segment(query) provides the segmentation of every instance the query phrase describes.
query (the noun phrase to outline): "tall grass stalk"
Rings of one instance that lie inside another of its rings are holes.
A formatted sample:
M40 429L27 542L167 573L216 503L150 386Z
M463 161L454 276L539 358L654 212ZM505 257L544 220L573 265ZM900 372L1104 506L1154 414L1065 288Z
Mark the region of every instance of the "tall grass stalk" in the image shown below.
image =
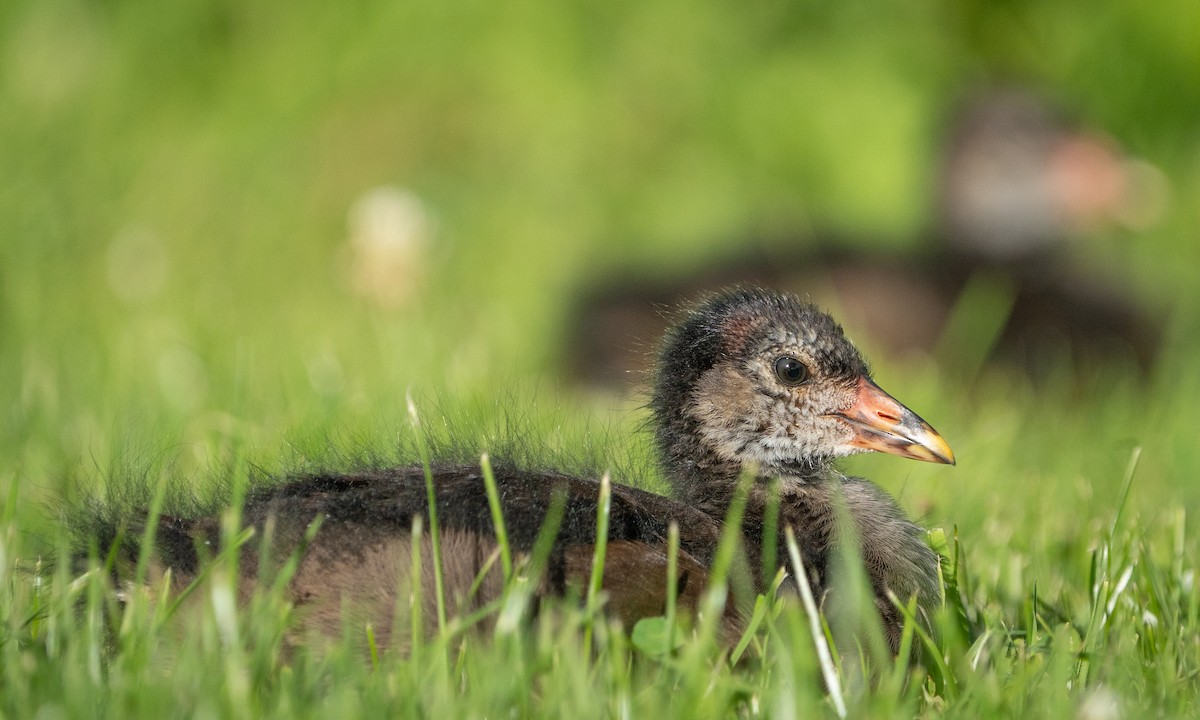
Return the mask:
M511 578L513 569L512 556L498 491L490 459L488 453L482 453L480 463L496 538L498 544L504 577L506 582Z
M665 615L665 651L669 657L675 653L675 641L678 587L678 557L680 546L680 533L678 523L672 520L668 528L668 540L667 559L668 563L666 580L667 588Z
M429 517L429 526L436 599L437 617L439 632L445 631L447 622L443 572L441 560L440 530L438 522L434 481L430 460L428 441L423 431L417 410L410 393L406 397L408 411L424 473Z
M842 692L840 679L809 582L806 569L792 529L789 525L785 530L785 539L793 570L794 577L809 624L809 628L817 654L823 680L839 718L846 718L847 711Z
M597 510L595 543L593 550L592 567L586 594L586 603L587 625L585 629L584 642L585 652L590 654L592 645L593 620L599 611L600 594L603 580L606 555L612 490L609 474L605 473L600 480Z
M513 635L519 630L533 594L545 570L563 520L567 499L565 491L553 495L532 550L513 585L506 594L496 622L496 635Z
M412 547L409 583L409 599L407 608L410 619L410 646L412 654L416 657L420 657L425 633L423 613L423 519L421 515L413 515L410 533L410 539ZM400 604L398 595L396 604ZM397 618L402 616L397 614Z

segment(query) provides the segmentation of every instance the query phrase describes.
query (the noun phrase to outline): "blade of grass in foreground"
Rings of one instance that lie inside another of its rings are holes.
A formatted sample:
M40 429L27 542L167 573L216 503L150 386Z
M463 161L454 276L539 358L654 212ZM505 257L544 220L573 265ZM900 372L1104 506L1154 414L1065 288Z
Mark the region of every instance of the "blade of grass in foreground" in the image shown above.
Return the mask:
M677 606L678 582L678 556L680 544L680 535L677 521L672 520L668 529L668 556L667 597L665 621L665 655L669 657L674 654L674 637Z
M1129 497L1141 454L1141 447L1135 447L1132 451L1124 475L1121 496L1106 537L1102 539L1092 558L1091 605L1087 627L1075 672L1085 683L1088 679L1088 659L1104 644L1109 632L1108 621L1115 606L1116 599L1123 591L1132 573L1132 565L1128 566L1120 578L1114 581L1113 555L1116 538Z
M712 700L710 694L712 678L727 665L727 660L719 650L718 634L722 623L726 618L726 610L729 599L729 577L742 544L742 525L751 485L756 478L753 472L744 472L741 476L725 517L721 535L708 576L706 588L699 602L699 619L691 638L680 656L678 665L682 673L681 694L692 703L683 712L690 714L700 713ZM713 659L722 658L714 666Z
M563 489L554 493L528 560L523 571L508 590L506 599L500 612L496 625L496 634L500 635L513 634L520 626L520 620L548 562L564 516L568 494Z
M710 626L703 629L711 629L723 612L727 601L729 576L734 564L734 559L740 546L742 525L751 485L755 479L753 472L743 472L726 514L721 536L709 576L710 587L702 601L702 605L705 616L702 626Z
M435 490L427 440L424 434L415 405L410 394L406 394L407 406L414 432L425 478L430 529L438 624L439 632L446 628L446 616L443 575L442 571L439 527L437 515Z
M410 535L412 548L411 558L410 593L410 630L411 634L410 645L412 656L417 656L424 639L424 631L422 613L423 600L422 595L422 585L423 553L421 544L423 531L421 514L417 514L413 516ZM397 595L397 605L401 597ZM401 617L398 612L395 617Z
M151 504L146 514L145 525L140 545L134 580L139 587L143 584L150 561L154 554L154 547L159 518L165 498L167 485L167 473L160 473Z
M500 549L500 555L505 582L507 583L512 575L512 557L498 492L493 470L488 453L482 453L480 462L497 542Z
M906 605L892 592L888 591L888 599L905 617L901 653L897 656L902 659L907 657L912 642L911 635L915 634L924 650L925 657L933 662L933 667L929 669L941 694L950 699L958 697L957 680L946 663L942 653L934 639L918 620L915 599Z
M792 528L785 527L786 544L793 567L796 582L809 623L823 677L836 711L840 718L845 718L847 714L840 683L840 679L835 668L831 652L824 633L813 594Z
M256 532L254 527L247 527L242 530L230 541L222 546L217 556L202 564L201 568L194 578L187 586L171 599L171 603L161 615L160 624L174 615L190 595L203 585L223 564L231 562L230 556L239 553L242 546L255 536Z
M906 621L902 629L899 647L895 657L896 659L891 668L890 673L885 674L881 673L881 679L878 687L894 697L901 697L910 671L909 658L913 657L913 649L915 630L915 621L908 618L914 618L917 612L917 598L915 593L909 600L905 608L901 610L905 615ZM889 600L895 604L899 602L895 595L889 591Z
M781 500L781 480L776 477L771 480L768 486L768 498L763 520L761 576L764 582L775 575L777 570L778 528Z
M598 609L599 595L602 583L606 553L611 501L611 483L609 475L606 473L601 477L597 513L596 540L593 552L592 570L588 586L586 602L586 626L584 640L585 655L590 655L592 644L593 622Z
M770 610L770 602L767 595L761 595L757 596L751 617L745 628L739 641L730 656L730 664L735 666L756 637L758 629L766 618Z

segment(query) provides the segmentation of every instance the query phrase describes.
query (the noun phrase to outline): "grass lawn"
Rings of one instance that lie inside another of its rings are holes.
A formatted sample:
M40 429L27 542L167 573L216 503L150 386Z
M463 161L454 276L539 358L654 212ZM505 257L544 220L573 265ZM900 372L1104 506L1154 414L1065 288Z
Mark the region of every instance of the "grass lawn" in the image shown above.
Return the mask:
M568 607L550 621L486 637L447 631L407 655L359 650L365 628L347 628L347 641L287 654L280 645L293 611L270 594L237 608L227 568L219 565L196 590L187 614L137 594L119 607L103 573L75 574L67 518L90 495L118 501L133 488L180 487L213 498L255 473L411 459L416 442L406 396L434 437L452 434L459 455L513 451L530 463L612 467L614 480L657 490L639 405L587 394L567 382L561 361L571 299L584 283L631 266L677 273L722 253L742 237L839 233L870 249L918 244L929 222L932 155L945 106L976 82L1019 79L1048 90L1079 115L1161 170L1169 189L1161 215L1137 229L1100 229L1078 252L1146 297L1168 328L1160 363L1144 381L1120 362L1073 377L1064 367L1032 380L1002 368L964 370L944 354L902 363L866 348L880 383L936 426L956 450L955 469L878 456L854 458L846 467L883 485L942 542L958 580L931 673L894 666L869 688L846 677L848 717L1179 717L1200 715L1200 601L1194 587L1200 507L1200 290L1200 124L1200 48L1194 2L929 3L905 6L682 3L283 2L14 0L0 9L0 578L0 717L836 717L804 614L772 607L736 664L701 626L675 649ZM393 301L356 291L346 217L359 198L377 186L401 186L422 199L429 241L419 267L396 275L415 290Z

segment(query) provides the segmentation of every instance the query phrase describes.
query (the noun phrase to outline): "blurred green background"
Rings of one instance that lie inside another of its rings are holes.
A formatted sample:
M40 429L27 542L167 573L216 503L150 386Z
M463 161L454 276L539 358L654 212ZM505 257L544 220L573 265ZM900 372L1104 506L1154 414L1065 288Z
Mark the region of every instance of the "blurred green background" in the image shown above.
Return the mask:
M1086 557L1071 556L1111 514L1129 452L1146 447L1132 501L1151 521L1196 505L1200 464L1199 306L1200 140L1200 7L1192 0L865 3L563 2L310 2L9 0L0 7L0 421L0 490L17 500L21 527L54 532L40 503L95 485L124 467L167 460L175 472L204 474L242 457L270 468L315 460L339 444L388 447L407 430L406 391L452 415L514 402L554 436L563 415L599 424L620 443L636 435L641 412L571 388L562 370L564 328L577 290L609 271L635 267L675 272L723 254L747 236L843 234L865 249L918 245L929 225L938 142L948 107L975 88L1006 81L1034 88L1164 173L1168 189L1162 216L1144 228L1099 230L1079 251L1111 268L1160 312L1170 332L1160 365L1144 385L1117 369L1082 385L997 372L961 379L928 362L904 365L873 356L880 382L944 431L961 459L955 470L871 457L852 464L889 488L930 525L960 526L981 565L1019 594L1031 573L1054 588L1086 574ZM386 302L356 290L349 216L359 199L378 186L399 186L420 199L419 223L428 242L408 278L415 290Z

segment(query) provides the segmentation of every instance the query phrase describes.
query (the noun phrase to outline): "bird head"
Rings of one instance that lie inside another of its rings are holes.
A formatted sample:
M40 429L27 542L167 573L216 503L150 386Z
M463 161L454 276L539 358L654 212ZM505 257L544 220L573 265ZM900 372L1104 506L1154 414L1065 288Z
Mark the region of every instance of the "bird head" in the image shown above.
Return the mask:
M742 288L715 296L697 306L669 333L660 355L653 399L659 446L670 474L693 475L719 466L727 470L756 466L762 474L803 476L841 456L868 451L877 451L930 462L954 464L954 455L946 441L926 422L875 384L861 355L830 316L790 295Z

